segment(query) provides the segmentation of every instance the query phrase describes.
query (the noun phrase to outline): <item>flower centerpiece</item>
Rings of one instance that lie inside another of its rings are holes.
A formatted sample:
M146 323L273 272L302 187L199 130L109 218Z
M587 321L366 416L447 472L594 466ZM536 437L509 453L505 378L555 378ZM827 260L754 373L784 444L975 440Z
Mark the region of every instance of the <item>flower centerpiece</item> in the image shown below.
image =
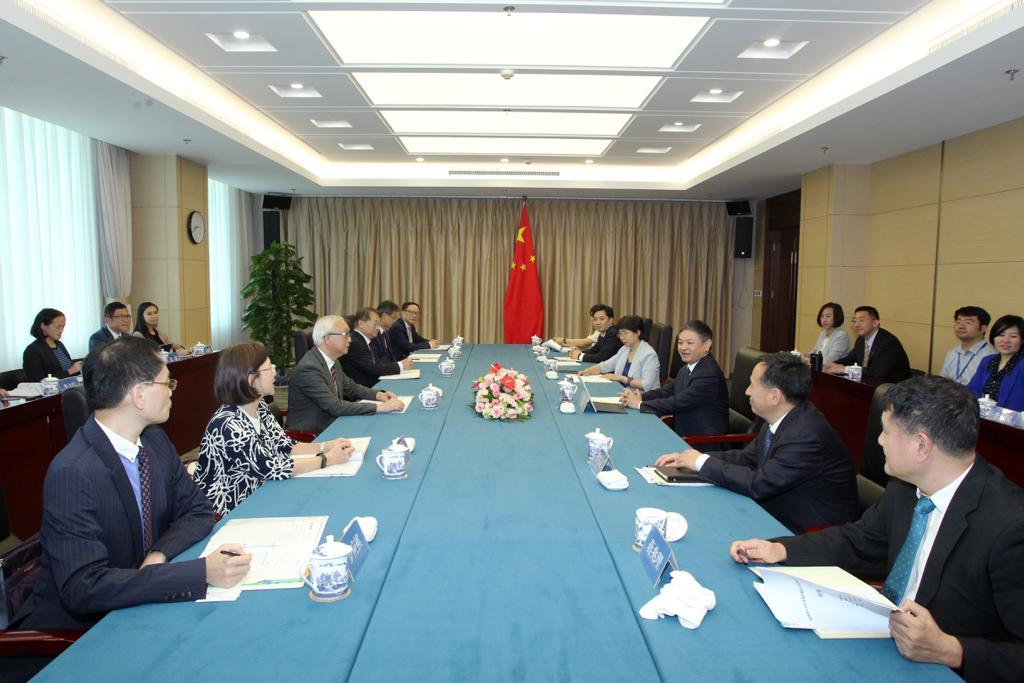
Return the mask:
M528 419L533 411L533 393L529 380L525 375L510 368L502 368L499 363L493 363L487 373L478 378L472 385L475 396L474 410L486 420L500 420L517 421Z

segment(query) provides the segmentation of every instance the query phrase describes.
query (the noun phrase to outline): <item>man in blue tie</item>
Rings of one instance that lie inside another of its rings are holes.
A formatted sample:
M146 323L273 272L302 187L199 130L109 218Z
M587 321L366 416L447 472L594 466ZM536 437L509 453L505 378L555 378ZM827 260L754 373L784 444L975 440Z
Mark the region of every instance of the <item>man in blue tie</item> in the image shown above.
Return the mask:
M838 565L851 570L885 560L890 573L881 591L900 607L890 616L890 629L897 650L910 660L945 664L970 681L1024 681L1024 493L975 452L979 421L977 400L969 390L949 379L931 376L913 378L896 385L886 395L879 442L885 452L885 471L892 477L882 498L857 522L802 536L734 541L729 551L735 562L786 563L793 565Z
M765 421L756 438L744 448L715 453L702 453L693 449L663 455L655 462L659 466L683 467L697 472L701 479L752 498L790 530L798 533L810 528L839 524L856 520L858 516L856 480L847 449L826 419L808 400L812 382L810 367L798 356L786 352L762 356L753 369L746 392L753 412Z

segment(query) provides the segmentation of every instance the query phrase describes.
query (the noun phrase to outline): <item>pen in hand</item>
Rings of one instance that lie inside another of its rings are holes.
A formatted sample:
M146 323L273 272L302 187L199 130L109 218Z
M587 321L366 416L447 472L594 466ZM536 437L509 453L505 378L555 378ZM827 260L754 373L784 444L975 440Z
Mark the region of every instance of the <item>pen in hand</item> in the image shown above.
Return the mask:
M240 556L240 553L235 552L227 550L219 550L220 554L225 555L231 557L236 557Z

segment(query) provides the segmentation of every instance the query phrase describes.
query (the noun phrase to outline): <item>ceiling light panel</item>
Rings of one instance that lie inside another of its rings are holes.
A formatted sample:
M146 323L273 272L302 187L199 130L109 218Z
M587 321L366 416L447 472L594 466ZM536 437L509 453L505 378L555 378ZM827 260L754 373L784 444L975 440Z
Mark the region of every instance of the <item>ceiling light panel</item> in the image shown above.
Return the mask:
M269 88L280 97L285 98L322 98L321 93L315 88L308 86L292 87L296 84L280 84L270 85Z
M670 68L708 22L708 17L648 15L536 13L516 12L510 15L498 12L371 11L311 11L309 15L344 63L351 64L471 65L575 67Z
M344 150L349 151L369 151L374 150L373 144L365 143L338 143L340 147Z
M662 78L655 76L611 76L576 74L518 74L506 81L497 73L401 73L353 72L352 76L375 106L460 106L553 108L572 107L635 109L640 107Z
M734 101L742 95L744 91L724 91L713 94L709 91L705 91L698 93L690 99L691 102L700 103L730 103Z
M336 119L311 119L309 121L319 128L325 128L329 129L338 128L353 128L350 122L346 120Z
M674 123L664 125L659 128L659 132L674 133L690 133L694 132L700 128L702 124L691 124L675 125Z
M382 110L380 114L396 134L442 134L584 136L618 136L630 119L632 114L608 113L569 113L504 111L464 111Z
M785 60L791 57L808 44L808 41L796 42L780 42L776 45L772 47L767 47L762 40L752 44L746 49L738 55L738 58L745 59L764 59Z
M666 154L673 148L669 146L670 147L641 147L636 150L637 153L642 154Z
M541 138L455 137L429 136L419 137L401 136L400 140L410 154L452 155L457 154L507 156L600 156L613 140L607 139Z
M219 47L226 52L233 53L258 52L277 52L276 48L261 35L241 32L233 33L206 33L205 35ZM239 38L240 34L248 37Z

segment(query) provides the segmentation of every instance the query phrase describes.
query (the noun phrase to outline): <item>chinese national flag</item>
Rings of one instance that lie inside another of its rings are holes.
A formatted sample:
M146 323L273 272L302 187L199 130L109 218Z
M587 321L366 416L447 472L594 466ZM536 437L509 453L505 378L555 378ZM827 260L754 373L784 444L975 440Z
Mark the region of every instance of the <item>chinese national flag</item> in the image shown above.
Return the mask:
M504 306L504 343L529 343L532 335L543 336L544 308L540 285L538 266L533 243L527 207L524 201L523 208L514 246L514 256L509 275L509 279Z

